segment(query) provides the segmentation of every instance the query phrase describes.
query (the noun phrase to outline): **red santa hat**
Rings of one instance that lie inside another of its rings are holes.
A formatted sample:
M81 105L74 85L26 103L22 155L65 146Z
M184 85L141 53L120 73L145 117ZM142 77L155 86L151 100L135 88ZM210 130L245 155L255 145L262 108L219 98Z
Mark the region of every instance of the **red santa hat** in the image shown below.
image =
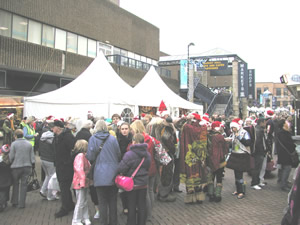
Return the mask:
M272 118L274 115L274 111L272 110L267 110L265 113L265 117L268 118Z
M51 115L46 118L46 122L49 123L54 122L54 118L55 120L54 116Z
M221 128L222 124L222 123L218 121L215 121L213 122L211 127L213 128L211 129L219 130Z
M205 117L209 118L209 114L207 113L206 113L201 117Z
M7 116L8 119L12 118L14 115L14 113L8 113Z
M243 123L243 121L239 118L235 118L235 120L234 118L230 124L230 128L236 127L238 130L240 129Z
M195 120L201 121L201 116L200 115L196 113L192 113L193 116Z

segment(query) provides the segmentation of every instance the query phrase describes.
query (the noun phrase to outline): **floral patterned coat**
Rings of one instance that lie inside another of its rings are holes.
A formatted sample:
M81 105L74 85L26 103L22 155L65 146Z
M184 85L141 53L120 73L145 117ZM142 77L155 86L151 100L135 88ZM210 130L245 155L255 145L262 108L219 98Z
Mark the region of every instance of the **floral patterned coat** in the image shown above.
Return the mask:
M93 182L86 177L86 176L89 171L91 166L90 163L85 156L85 154L84 153L80 153L75 157L73 165L74 166L73 185L73 189L78 189L85 188L89 187L92 183Z

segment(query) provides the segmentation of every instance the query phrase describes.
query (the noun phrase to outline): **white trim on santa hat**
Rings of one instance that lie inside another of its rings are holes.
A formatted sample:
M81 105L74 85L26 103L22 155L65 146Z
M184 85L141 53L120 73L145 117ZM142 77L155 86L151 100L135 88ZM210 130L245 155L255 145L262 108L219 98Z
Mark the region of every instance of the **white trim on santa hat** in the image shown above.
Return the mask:
M13 117L14 115L14 113L8 113L7 118L9 119Z

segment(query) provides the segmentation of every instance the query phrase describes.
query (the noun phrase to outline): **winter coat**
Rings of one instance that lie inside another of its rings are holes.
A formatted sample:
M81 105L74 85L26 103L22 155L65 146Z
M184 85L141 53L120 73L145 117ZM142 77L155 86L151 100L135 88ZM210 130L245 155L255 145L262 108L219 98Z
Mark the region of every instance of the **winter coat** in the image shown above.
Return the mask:
M121 158L121 154L120 150L119 145L116 138L111 135L107 132L100 131L94 134L89 140L88 146L88 150L86 156L87 159L92 162L96 160L94 171L94 187L101 186L110 186L114 185L114 180L117 173L118 165ZM100 153L97 157L97 155L99 148L101 144L105 139L105 142Z
M256 125L255 130L255 144L253 150L253 155L260 155L265 156L266 154L266 142L264 128L259 125Z
M76 135L76 140L84 139L85 140L88 142L91 136L92 136L89 130L90 129L84 128L82 128Z
M12 164L11 163L11 168L31 167L35 162L35 158L34 154L33 147L30 143L30 142L24 139L20 138L17 138L12 144L10 150L9 157Z
M155 142L152 141L151 136L146 133L143 133L144 137L144 141L148 146L147 150L149 153L151 157L151 162L149 170L149 176L151 177L157 174L157 169L155 159L155 148L154 144L160 144L160 142L154 138L152 137L154 141Z
M69 181L73 179L73 160L71 156L71 152L74 147L75 143L75 138L72 133L70 129L65 128L62 132L62 133L56 136L55 137L54 141L55 151L55 164L57 176L58 181Z
M122 159L127 150L128 145L132 142L132 137L133 137L132 133L129 133L127 137L122 135L119 131L117 134L117 138L119 145L121 153L121 157Z
M278 140L277 144L278 143L276 147L278 152L278 164L287 165L292 165L291 157L288 153L293 154L291 153L295 152L295 147L296 147L293 140L292 139L292 135L290 132L283 129L280 129L277 136ZM287 149L289 152L289 153L286 151Z
M54 162L54 149L53 144L54 136L53 132L49 131L43 133L40 139L39 147L39 151L41 160L47 161L50 162Z
M123 158L118 167L118 173L120 173L126 176L131 176L138 166L143 158L145 158L143 163L133 179L134 181L134 185L135 187L148 185L148 174L151 162L151 157L149 152L147 152L147 147L148 147L146 143L142 143L144 144L137 144L130 146L130 151L126 152Z
M91 166L89 161L86 158L84 153L79 153L75 158L73 165L74 165L73 185L73 189L78 189L85 188L89 187L92 183L93 182L86 177L86 176L89 171Z
M224 136L219 132L215 132L217 131L210 130L208 133L208 142L207 146L209 157L207 158L208 160L208 164L212 171L213 172L225 166L225 155L228 153L229 149L228 145L224 138Z
M9 159L1 162L0 163L0 188L2 188L9 187L12 183L12 179L11 170L10 166ZM1 153L2 155L2 157L7 157L8 159L8 153Z

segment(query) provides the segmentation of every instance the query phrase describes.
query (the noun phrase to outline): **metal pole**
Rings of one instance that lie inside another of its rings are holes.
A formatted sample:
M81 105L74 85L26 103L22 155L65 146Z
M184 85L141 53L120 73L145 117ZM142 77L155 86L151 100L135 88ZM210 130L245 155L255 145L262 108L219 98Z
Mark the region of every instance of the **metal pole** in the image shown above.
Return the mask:
M189 56L189 51L190 43L188 46L187 64L187 84L188 88L187 99L189 102L190 98L190 88L189 81L190 83L189 70L189 59L190 61Z

